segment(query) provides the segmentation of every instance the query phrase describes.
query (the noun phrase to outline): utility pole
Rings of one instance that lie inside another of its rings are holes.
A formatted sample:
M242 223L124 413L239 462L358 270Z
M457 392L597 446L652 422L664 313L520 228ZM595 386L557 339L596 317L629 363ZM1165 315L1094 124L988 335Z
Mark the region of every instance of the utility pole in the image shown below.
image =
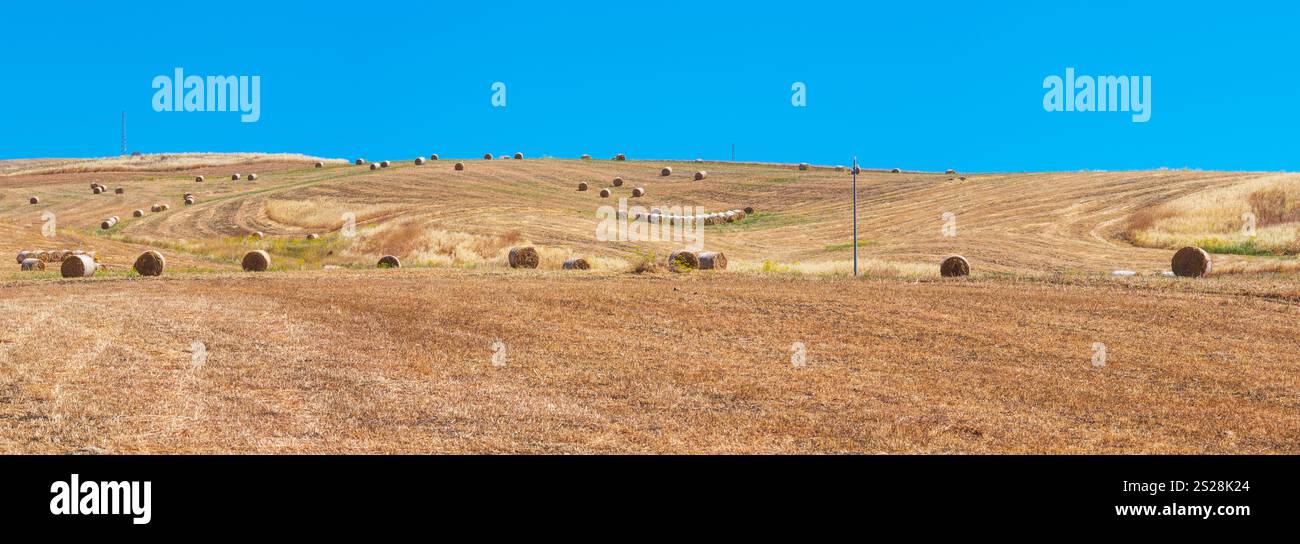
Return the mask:
M125 111L121 111L121 155L127 155L126 125L126 120Z
M854 155L852 163L852 177L853 181L852 186L853 193L852 200L853 226L853 276L857 278L858 272L858 238L857 215L857 185L856 180L859 169L856 157Z

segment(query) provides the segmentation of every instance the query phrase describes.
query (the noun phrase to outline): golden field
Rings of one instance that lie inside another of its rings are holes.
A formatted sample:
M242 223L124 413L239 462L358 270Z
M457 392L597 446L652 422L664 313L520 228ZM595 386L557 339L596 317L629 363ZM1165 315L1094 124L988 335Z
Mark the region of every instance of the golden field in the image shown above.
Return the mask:
M406 159L380 170L299 156L249 155L139 159L0 161L0 247L7 249L93 249L107 269L91 279L63 280L54 272L0 271L0 451L11 453L545 452L550 453L1295 453L1300 450L1300 356L1293 346L1300 330L1300 266L1294 256L1215 255L1215 273L1202 279L1164 278L1172 250L1134 245L1134 233L1200 217L1196 201L1293 183L1287 174L1182 171L962 174L864 172L859 178L862 278L850 278L850 176L829 167L800 171L794 165L549 159L470 161L461 173L446 158L419 166ZM634 187L645 187L644 206L699 205L709 212L751 206L757 211L741 222L704 227L704 248L728 254L730 271L634 273L641 261L660 262L682 243L597 242L597 205L614 204ZM156 248L169 259L165 276L142 279L129 270L135 255ZM506 268L505 251L516 245L536 245L543 259L539 271ZM954 252L971 260L970 279L938 278L938 260ZM255 247L273 254L272 272L243 273L237 259ZM571 255L589 258L593 271L559 270ZM616 176L627 181L608 200L594 194ZM402 257L401 270L373 269L385 253ZM130 211L162 202L172 209L133 219ZM796 342L803 346L807 365L791 364ZM113 214L123 221L105 232L98 223ZM1097 343L1105 344L1105 365L1093 365ZM257 181L230 181L233 172L259 174ZM111 187L108 194L91 195L93 180ZM53 238L41 233L51 216L58 224ZM1139 276L1112 277L1121 268Z

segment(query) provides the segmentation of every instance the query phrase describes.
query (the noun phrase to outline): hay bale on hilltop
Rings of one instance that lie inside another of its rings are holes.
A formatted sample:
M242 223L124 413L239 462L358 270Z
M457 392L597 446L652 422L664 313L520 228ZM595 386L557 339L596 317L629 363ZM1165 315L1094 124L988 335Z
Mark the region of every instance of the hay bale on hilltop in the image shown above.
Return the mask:
M314 163L314 167L317 168L323 168L323 162L319 162L319 161Z
M798 166L798 170L805 171L810 169L811 165L808 163L799 163Z
M599 196L602 198L608 198L611 194L610 190L607 188L605 188L600 191Z
M699 255L695 252L684 250L678 250L672 252L669 257L667 263L669 269L676 272L682 272L699 269L700 265Z
M694 180L698 181L701 180L705 179L708 175L706 171L697 171L694 175Z
M382 168L386 168L390 167L390 161L386 160L379 162L380 167Z
M617 161L626 161L626 157L623 153L619 153L615 155L614 160Z
M570 270L590 270L590 263L584 258L568 258L563 264L563 269Z
M430 160L435 161L439 160L439 155L437 154L431 154L430 156Z
M363 158L357 158L355 161L355 165L363 165L367 164L367 161Z
M517 151L514 155L514 159L518 160L522 160L524 157L522 153Z
M165 267L165 260L162 254L156 251L150 250L142 253L136 260L133 265L133 269L141 276L157 276L161 275Z
M465 170L465 164L462 162L456 162L454 166L454 170L461 171Z
M953 255L947 257L941 262L940 271L942 277L959 277L968 276L970 272L970 267L968 261L963 257L959 255Z
M246 252L241 261L242 269L247 272L260 272L265 271L269 268L271 261L271 257L266 251L260 250Z
M485 153L483 157L484 160L491 160L493 159L493 155L490 153Z
M385 269L388 268L400 268L401 266L400 260L396 256L390 255L386 255L379 260L377 264L377 268Z
M424 165L425 161L424 157L420 156L422 157L417 157L414 162L416 166L420 165Z
M701 252L699 255L699 266L701 270L723 270L727 268L728 260L722 252Z
M955 175L956 173L955 169L949 169L947 170L946 170L945 174L950 175Z
M641 197L645 195L645 191L642 187L638 187L633 189L632 193L632 197L637 198Z
M580 156L580 160L591 160L591 156L588 154L583 154Z
M540 256L536 249L532 247L524 246L526 247L518 247L510 249L508 255L508 263L511 268L537 268L540 262Z
M41 271L45 270L45 262L38 259L28 258L23 260L19 263L21 271Z
M670 167L663 167L660 172L660 176L664 177L669 176L672 174L672 168Z
M60 268L61 276L65 278L86 277L90 277L96 272L98 265L90 255L73 255L65 257L62 261Z
M1200 247L1188 246L1177 251L1174 255L1171 262L1171 269L1176 276L1185 277L1200 277L1210 273L1212 269L1212 261L1210 255Z
M587 183L585 182L580 182L577 187L577 191L587 191L589 187Z
M624 181L621 177L615 177L611 182L614 187L619 187L623 185Z
M901 173L901 169L897 168L893 168L892 170L891 168L891 173Z
M369 169L373 171L373 170L377 170L380 166L376 163L370 163L369 165Z

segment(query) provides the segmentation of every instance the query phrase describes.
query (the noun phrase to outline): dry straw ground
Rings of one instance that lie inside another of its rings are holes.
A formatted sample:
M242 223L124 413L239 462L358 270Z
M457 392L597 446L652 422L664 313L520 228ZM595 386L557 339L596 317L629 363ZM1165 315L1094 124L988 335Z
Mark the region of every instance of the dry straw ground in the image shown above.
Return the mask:
M1173 251L1128 243L1134 216L1168 203L1275 181L1278 175L1181 171L1031 174L970 174L964 183L944 174L863 172L860 197L865 279L848 279L848 173L826 168L708 163L709 178L693 182L694 163L585 160L469 160L466 171L453 171L453 161L399 161L380 171L311 158L245 156L150 170L110 171L72 161L0 162L0 246L11 258L23 249L92 249L107 268L92 279L59 280L57 271L0 273L0 452L45 452L1300 452L1300 357L1293 348L1300 329L1300 291L1294 257L1216 256L1213 276L1194 280L1163 278ZM709 211L756 207L744 220L705 227L705 249L728 254L728 272L634 274L628 268L659 269L675 244L596 243L596 206L612 202L572 187L616 178L628 180L615 196L646 186L645 206L702 205ZM137 255L155 248L168 259L163 277L142 279L129 270ZM971 260L971 278L938 279L938 259L956 252ZM504 261L509 247L538 247L540 270L509 270ZM240 273L239 257L256 248L275 256L271 273ZM378 258L389 253L403 260L401 270L374 270ZM807 345L807 367L791 366L791 343ZM90 181L127 188L124 195L88 193ZM57 237L42 237L43 212L58 217ZM565 259L587 257L592 271L562 271ZM497 339L509 346L506 366L490 364ZM956 214L957 238L942 236L943 212ZM1094 342L1107 345L1107 365L1092 366ZM256 184L228 180L233 171L258 171ZM175 204L167 211L129 217L156 202ZM1116 268L1140 271L1138 278L1109 277ZM105 232L98 222L114 214L123 220ZM206 359L195 365L193 342L202 342ZM187 191L198 197L193 206L176 206ZM358 238L343 236L351 212ZM682 173L659 177L665 163Z

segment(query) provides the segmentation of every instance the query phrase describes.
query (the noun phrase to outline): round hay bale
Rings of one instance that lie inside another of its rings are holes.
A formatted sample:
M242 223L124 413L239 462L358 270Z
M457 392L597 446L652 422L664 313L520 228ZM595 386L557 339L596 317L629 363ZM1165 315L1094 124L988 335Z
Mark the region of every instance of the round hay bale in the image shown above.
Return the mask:
M357 158L355 161L355 165L364 165L368 162L363 158Z
M753 214L754 212L754 208L752 207L745 207L743 211L747 214Z
M150 206L152 207L150 208L151 212L156 212L154 213L161 211L161 205L156 203Z
M524 157L522 153L518 152L517 151L514 155L514 159L518 160L522 160Z
M736 217L738 221L743 220L744 220L747 214L742 210L735 210Z
M30 258L20 261L20 267L22 271L41 271L45 270L45 262L38 259Z
M39 203L39 198L34 196L29 198L29 203L34 205Z
M621 177L617 177L612 180L612 185L615 187L619 187L623 185L624 181Z
M233 181L237 181L241 179L241 174L237 173L231 175L231 180Z
M161 204L160 208L162 212L163 211L167 211L171 209L169 204Z
M1185 277L1199 277L1210 273L1212 269L1212 261L1210 255L1200 247L1188 246L1177 251L1172 258L1171 269L1176 276Z
M414 162L415 162L415 165L424 165L426 161L425 161L424 157L420 156L422 157L417 157Z
M583 154L580 156L580 160L591 160L591 156L588 154Z
M798 165L798 169L802 171L810 170L811 166L809 163L799 163Z
M371 163L369 166L370 170L377 170L379 167L380 166L376 163Z
M125 193L124 189L125 188L119 187L114 190L115 194L123 194Z
M968 261L963 257L959 255L954 255L946 257L941 263L940 272L942 277L960 277L969 275L970 269Z
M493 155L490 153L485 153L483 157L483 159L487 160L491 160L493 159Z
M388 160L384 160L379 163L381 168L386 168L390 167L390 163Z
M458 171L462 171L465 170L465 164L462 162L458 162L454 164L454 169Z
M204 176L200 175L195 178L195 182L196 182L200 183L205 181L205 180Z
M92 193L97 195L102 193L103 192L100 187L96 187L91 191L94 192Z
M315 240L319 238L318 234L314 233L310 233L305 236L306 241L307 240Z
M251 173L247 175L247 180L250 181L254 181L258 178L257 174L253 173Z
M705 179L708 175L706 171L697 171L694 175L694 180L698 181L701 180Z
M671 253L668 259L667 264L669 269L676 272L684 272L690 270L697 270L700 266L699 254L686 250L678 250Z
M256 231L252 233L251 232L250 237L254 239L263 239L265 236L263 232L259 231Z
M508 263L511 268L537 268L540 261L540 256L534 247L517 247L509 250L508 257Z
M55 250L48 253L48 255L50 262L60 262L68 255L73 254L63 250Z
M672 168L670 167L665 167L660 170L660 175L666 177L666 176L670 176L672 173Z
M377 264L377 268L400 268L401 266L400 260L396 257L392 255L386 255L379 260Z
M323 168L323 163L321 162L316 162L314 165L315 168Z
M610 190L606 188L600 191L599 196L602 198L608 198L611 194Z
M731 211L727 211L729 212L724 212L722 217L724 221L729 223L737 220L737 217L735 213Z
M52 257L50 252L45 250L41 250L34 252L34 254L28 257L34 257L45 262L54 262L51 257Z
M577 190L581 192L582 191L587 191L588 189L588 184L585 182L580 182L577 187Z
M568 258L563 264L563 269L570 270L590 270L590 263L584 258Z
M696 158L694 162L698 163L702 163L705 161L701 158Z
M101 222L101 230L108 230L114 226L115 226L116 222L110 220L106 220Z
M269 268L271 261L271 257L266 251L260 250L246 252L241 261L241 265L244 271L249 272L260 272L265 271Z
M95 272L98 266L90 255L71 255L63 259L60 268L61 276L65 278L84 277L92 276Z
M892 170L891 168L891 173L901 173L901 169L897 168L893 168Z
M184 204L187 205L193 205L195 201L196 200L192 197L186 197L184 200Z
M162 274L165 266L165 260L162 254L156 251L148 250L139 255L133 265L133 269L141 276L158 276Z
M701 270L723 270L727 268L727 259L723 253L719 252L701 252L699 255L699 266Z
M29 251L24 250L18 252L16 261L20 264L25 260L29 258L34 253Z
M955 169L949 169L947 170L946 170L945 174L951 175L955 175L956 173Z
M614 160L619 161L625 161L626 159L625 155L621 153L615 155Z
M133 217L139 218L144 216L144 211L140 209L138 209L133 211Z
M632 193L632 197L637 198L641 197L645 195L645 191L642 187L638 187L633 189Z

